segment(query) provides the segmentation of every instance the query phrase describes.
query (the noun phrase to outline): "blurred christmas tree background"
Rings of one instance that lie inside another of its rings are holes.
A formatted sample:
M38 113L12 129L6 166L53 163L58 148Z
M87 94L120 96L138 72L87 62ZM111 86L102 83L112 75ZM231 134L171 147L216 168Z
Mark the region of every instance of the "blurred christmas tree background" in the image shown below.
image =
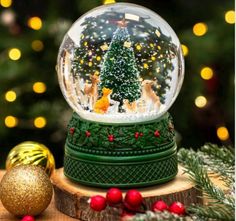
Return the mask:
M75 20L81 15L91 9L104 3L102 0L80 0L68 2L64 0L52 1L27 0L23 1L0 0L0 142L1 147L0 166L4 167L6 156L10 149L21 142L29 140L40 142L48 146L54 155L57 163L57 167L62 166L67 123L70 118L72 111L64 99L60 90L55 69L57 55L59 47L64 35ZM185 80L180 94L170 111L174 119L178 142L178 146L197 147L207 142L229 145L234 145L234 99L234 32L235 14L233 1L210 0L204 1L191 1L177 0L161 1L151 0L145 1L137 0L128 2L142 5L155 11L168 22L175 31L180 39L185 57ZM105 0L106 3L113 0Z

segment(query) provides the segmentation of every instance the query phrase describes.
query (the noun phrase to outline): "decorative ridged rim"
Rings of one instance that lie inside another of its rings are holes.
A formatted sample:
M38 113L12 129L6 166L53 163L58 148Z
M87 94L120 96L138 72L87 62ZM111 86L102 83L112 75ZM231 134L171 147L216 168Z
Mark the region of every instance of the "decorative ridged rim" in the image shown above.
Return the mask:
M85 185L98 187L107 188L114 186L123 188L144 187L166 182L174 178L178 172L177 165L177 158L176 147L172 149L172 153L168 151L162 155L159 154L159 157L149 155L143 158L142 156L129 157L129 161L126 157L120 157L124 160L116 160L115 162L113 157L109 157L109 161L106 156L105 159L107 160L102 159L98 156L94 156L91 158L87 159L87 156L83 156L79 159L78 155L72 156L66 152L65 155L64 173L66 177L67 177L73 181Z

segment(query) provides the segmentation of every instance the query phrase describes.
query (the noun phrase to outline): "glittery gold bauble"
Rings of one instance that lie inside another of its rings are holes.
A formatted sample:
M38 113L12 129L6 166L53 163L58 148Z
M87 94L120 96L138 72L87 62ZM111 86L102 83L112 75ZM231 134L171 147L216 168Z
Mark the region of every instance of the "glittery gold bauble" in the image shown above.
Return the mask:
M13 167L19 165L38 165L43 167L48 175L50 176L54 170L55 168L55 162L54 158L52 154L47 147L42 144L35 142L30 141L26 141L19 144L12 149L9 153L6 162L6 169L9 170Z
M0 198L4 207L11 213L17 216L31 215L34 216L39 214L43 212L48 206L51 200L53 191L51 182L48 176L43 169L38 166L30 165L21 165L13 168L4 175L0 184Z

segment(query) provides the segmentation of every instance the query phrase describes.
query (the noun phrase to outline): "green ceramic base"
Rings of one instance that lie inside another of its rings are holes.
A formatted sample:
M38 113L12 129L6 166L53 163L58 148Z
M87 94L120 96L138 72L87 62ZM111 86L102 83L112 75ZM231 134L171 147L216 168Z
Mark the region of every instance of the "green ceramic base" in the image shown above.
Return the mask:
M101 124L93 122L85 121L79 118L78 115L74 114L68 126L68 132L67 141L65 147L64 170L65 175L70 179L81 184L98 187L107 188L114 186L123 188L144 187L166 182L174 178L177 173L177 157L176 146L174 139L173 124L170 116L167 112L162 118L155 121L136 124L123 125ZM114 140L110 141L106 138L114 134ZM142 136L136 137L132 136L138 131ZM89 136L85 135L89 132Z

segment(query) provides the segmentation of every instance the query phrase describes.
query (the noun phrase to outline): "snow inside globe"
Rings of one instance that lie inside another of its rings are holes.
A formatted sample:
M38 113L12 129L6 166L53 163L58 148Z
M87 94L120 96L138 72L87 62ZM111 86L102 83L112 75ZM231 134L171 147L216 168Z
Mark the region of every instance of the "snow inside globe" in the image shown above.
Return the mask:
M184 69L182 52L180 43L176 35L172 29L159 15L148 9L137 5L124 3L117 3L98 7L90 11L81 17L74 23L65 36L60 48L58 58L57 69L60 87L66 100L73 109L81 118L92 121L110 123L133 123L154 120L166 113L173 103L179 92L183 81Z

